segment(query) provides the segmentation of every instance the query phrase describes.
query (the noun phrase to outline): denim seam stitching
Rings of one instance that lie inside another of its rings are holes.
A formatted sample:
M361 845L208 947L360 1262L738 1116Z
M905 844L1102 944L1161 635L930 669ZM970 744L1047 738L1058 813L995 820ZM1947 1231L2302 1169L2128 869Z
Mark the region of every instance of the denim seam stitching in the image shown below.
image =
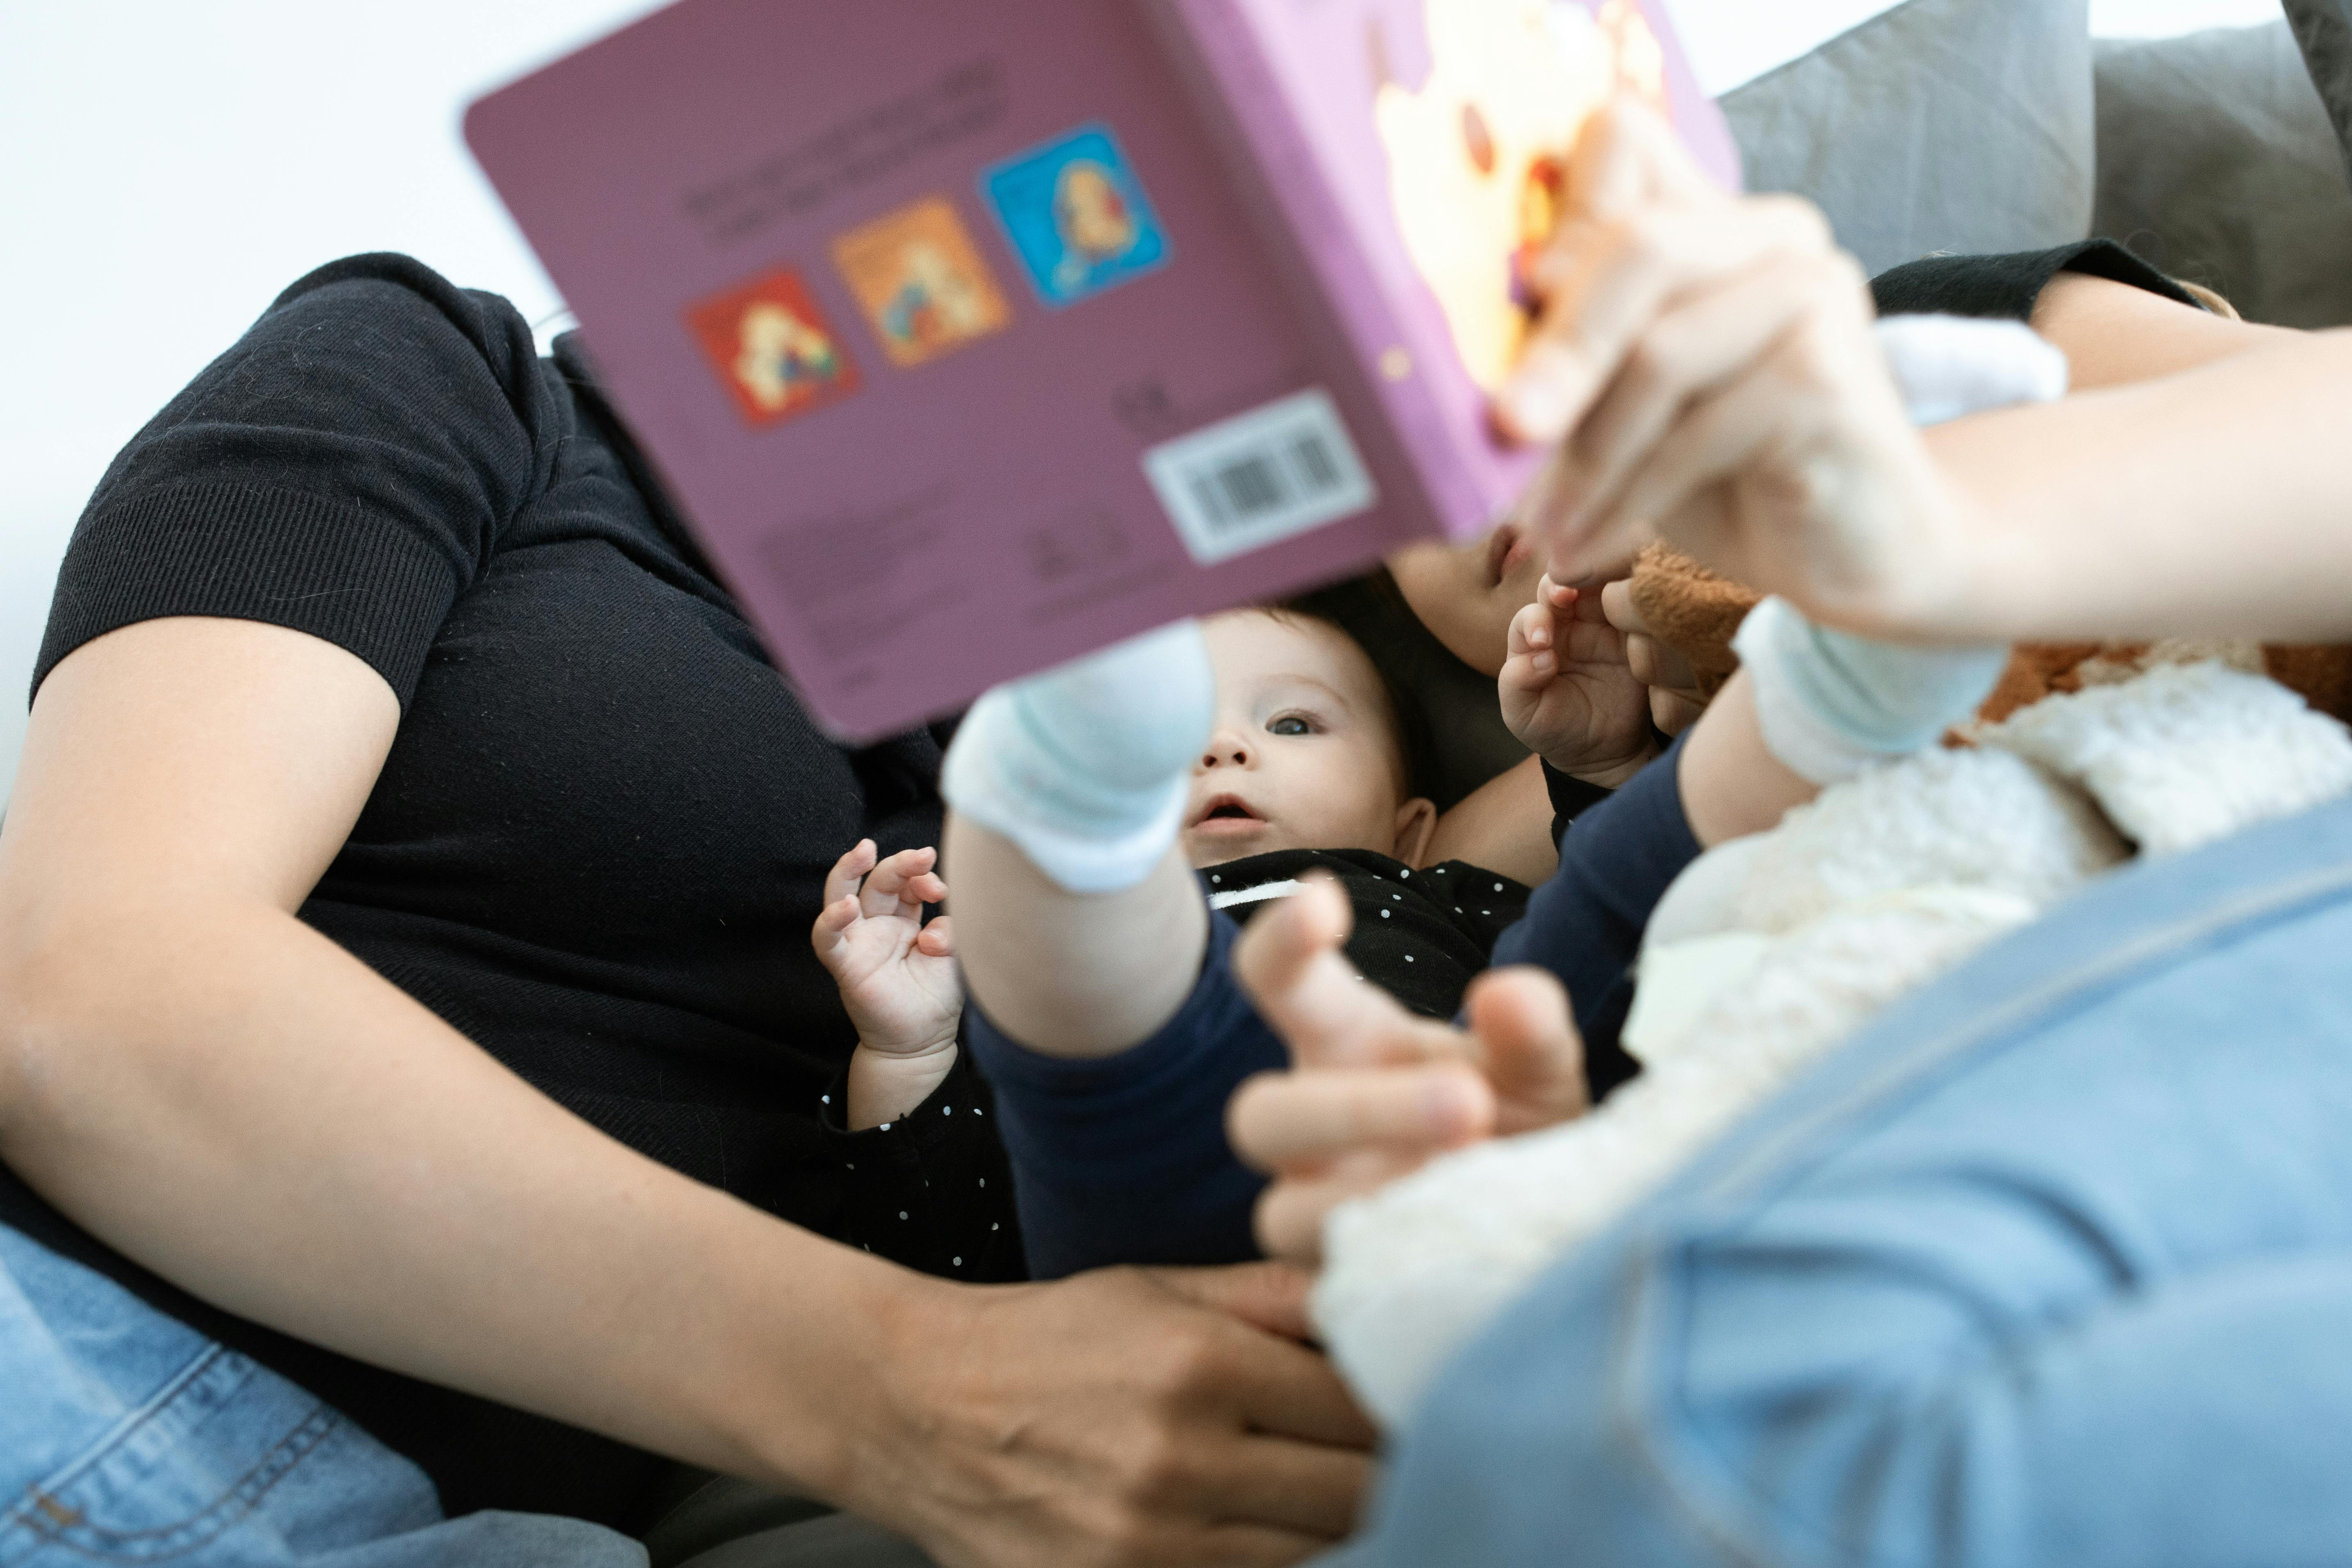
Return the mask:
M163 1413L195 1382L230 1352L218 1343L207 1343L135 1409L121 1418L61 1467L28 1484L17 1500L0 1515L0 1522L14 1522L38 1534L55 1523L40 1507L41 1500L55 1500L79 1483L84 1475L116 1452Z
M166 1563L205 1546L257 1509L262 1500L341 1423L340 1413L320 1402L273 1444L208 1505L170 1524L135 1531L113 1531L81 1521L63 1525L28 1502L7 1516L33 1537L80 1556L101 1562ZM121 1447L128 1430L74 1466L76 1479L57 1489L36 1485L28 1493L60 1502L79 1477ZM138 1542L186 1534L192 1539L163 1551L142 1551ZM210 1364L229 1352L218 1346L199 1360ZM151 1401L151 1417L170 1404L167 1398Z
M1966 1051L2016 1034L2088 991L2112 988L2161 957L2224 932L2273 921L2352 885L2352 861L2286 883L2254 889L2189 919L2166 923L2064 969L1985 1017L1953 1027L1929 1046L1882 1068L1733 1158L1727 1168L1708 1177L1692 1199L1710 1209L1727 1205L1774 1177L1786 1180L1800 1159L1832 1127L1851 1121L1905 1089L1917 1085ZM1768 1499L1743 1495L1734 1467L1691 1438L1682 1441L1695 1455L1703 1455L1728 1483L1718 1500L1690 1485L1666 1451L1665 1436L1643 1419L1641 1389L1656 1383L1663 1371L1658 1344L1661 1277L1678 1267L1679 1246L1668 1258L1661 1237L1635 1242L1626 1287L1630 1309L1611 1403L1614 1423L1682 1520L1746 1564L1778 1565L1792 1560L1766 1552L1727 1517L1735 1508L1774 1521L1784 1534L1811 1535L1813 1531L1777 1514Z
M140 1531L119 1532L79 1524L59 1527L44 1521L32 1523L32 1532L62 1549L98 1562L165 1563L207 1546L257 1509L262 1500L341 1424L341 1415L323 1404L318 1405L211 1504L173 1525ZM135 1543L148 1538L171 1536L185 1531L192 1539L163 1551L142 1552ZM71 1531L83 1531L91 1541L71 1540Z

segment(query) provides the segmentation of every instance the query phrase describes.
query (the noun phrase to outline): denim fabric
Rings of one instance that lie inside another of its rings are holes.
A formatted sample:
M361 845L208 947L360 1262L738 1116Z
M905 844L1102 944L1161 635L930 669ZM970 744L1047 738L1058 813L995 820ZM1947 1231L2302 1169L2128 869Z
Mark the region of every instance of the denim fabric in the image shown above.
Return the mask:
M1402 1440L1368 1531L1336 1559L1352 1568L1594 1564L2285 1564L2342 1562L2352 1550L2352 804L2338 804L2107 879L1889 1013L1617 1227L1554 1269L1451 1367Z
M173 1564L174 1568L644 1568L645 1550L624 1536L576 1521L487 1511L447 1521L424 1473L283 1378L158 1313L111 1282L0 1226L0 1568L89 1568L92 1564Z

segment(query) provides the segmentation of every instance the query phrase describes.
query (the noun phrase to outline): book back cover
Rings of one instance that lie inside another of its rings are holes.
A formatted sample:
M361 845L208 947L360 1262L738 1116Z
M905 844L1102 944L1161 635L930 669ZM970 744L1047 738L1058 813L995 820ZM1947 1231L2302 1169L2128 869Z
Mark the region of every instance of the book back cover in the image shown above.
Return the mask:
M1430 502L1360 375L1332 375L1329 345L1309 339L1140 10L1108 1L685 0L478 101L466 118L467 142L575 311L602 379L797 689L836 733L869 738L961 706L982 689L1160 623L1334 578L1435 529Z

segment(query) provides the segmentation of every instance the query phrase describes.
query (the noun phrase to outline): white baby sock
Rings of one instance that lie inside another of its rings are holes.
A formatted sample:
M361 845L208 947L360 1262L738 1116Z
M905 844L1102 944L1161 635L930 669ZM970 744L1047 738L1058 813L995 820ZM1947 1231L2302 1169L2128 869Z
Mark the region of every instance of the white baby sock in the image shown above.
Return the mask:
M1872 763L1919 750L1974 713L1996 684L2009 656L2005 645L1930 646L1883 642L1815 626L1789 603L1774 596L1760 603L1744 621L1732 645L1750 676L1766 746L1787 766L1814 783L1827 784L1852 776ZM2068 367L2063 354L2020 322L1935 315L1889 317L1875 324L1876 334L1912 419L1922 427L1992 407L2058 398L2065 393Z
M1108 892L1140 883L1174 841L1181 827L1190 770L1207 744L1214 712L1214 679L1198 622L1185 619L1032 677L989 690L971 708L946 754L941 792L956 811L1011 839L1048 878L1075 893Z

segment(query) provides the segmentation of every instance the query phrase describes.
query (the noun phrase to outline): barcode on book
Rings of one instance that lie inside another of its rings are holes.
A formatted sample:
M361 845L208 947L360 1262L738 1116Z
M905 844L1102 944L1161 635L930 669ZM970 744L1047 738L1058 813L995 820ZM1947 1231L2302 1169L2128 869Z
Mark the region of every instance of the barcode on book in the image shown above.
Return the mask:
M1362 511L1377 500L1376 489L1328 393L1313 387L1150 448L1143 456L1144 471L1193 559L1205 566Z

